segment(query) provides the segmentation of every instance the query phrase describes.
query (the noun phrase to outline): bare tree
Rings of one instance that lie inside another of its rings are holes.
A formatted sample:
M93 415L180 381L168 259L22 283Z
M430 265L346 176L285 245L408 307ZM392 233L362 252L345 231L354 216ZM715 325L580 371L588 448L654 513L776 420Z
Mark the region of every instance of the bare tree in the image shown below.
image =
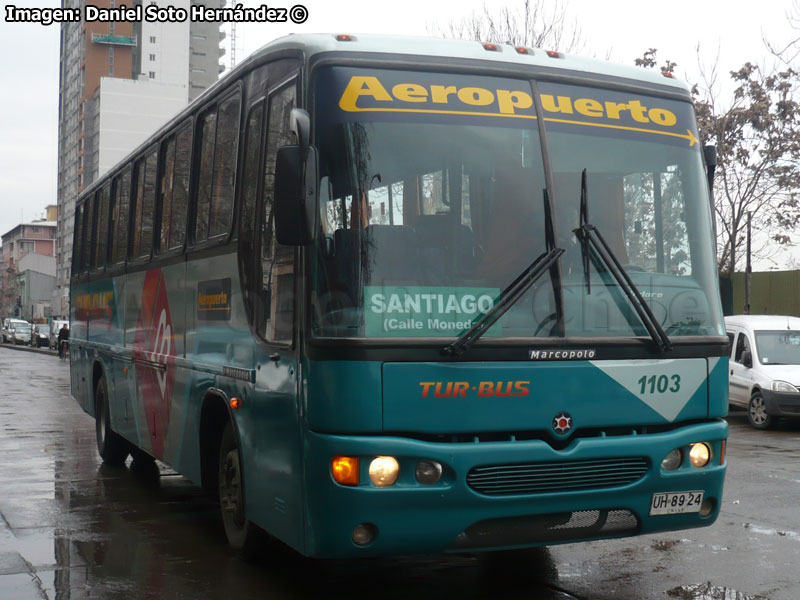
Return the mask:
M567 7L558 0L550 2L543 0L522 0L515 9L512 5L495 6L490 7L484 4L482 10L476 11L458 21L450 21L447 27L443 29L435 25L428 28L432 34L450 38L475 40L496 43L507 43L519 46L553 49L566 52L581 52L586 42L576 19L571 19L568 14Z
M700 136L705 144L714 144L718 150L714 189L717 232L718 267L721 274L730 275L743 264L748 214L752 217L753 238L762 242L753 249L753 257L767 259L778 247L794 244L793 233L800 220L800 106L796 100L798 89L797 74L791 68L777 69L746 63L739 69L730 73L730 85L734 89L730 99L722 100L717 92L719 76L716 61L709 67L700 67L702 83L692 86ZM651 48L635 61L638 66L657 68L656 50ZM667 61L659 68L663 71L674 71L675 63Z
M2 286L0 286L2 293L0 296L0 314L7 316L15 316L15 307L17 306L18 290L17 271L13 265L9 265L0 275Z
M795 33L791 35L788 42L778 43L768 39L765 35L762 35L763 42L772 55L776 57L784 64L788 66L794 64L800 56L800 1L793 0L791 9L786 14L787 20L791 28Z
M800 108L797 102L797 75L792 69L772 70L749 63L730 73L731 82L735 86L732 100L724 106L710 87L696 88L695 103L701 137L705 143L716 144L718 160L715 183L715 205L718 228L718 261L721 274L732 274L740 264L745 244L748 212L752 216L753 236L771 239L772 244L787 245L794 243L793 235L800 218ZM756 257L769 252L770 245L754 252Z

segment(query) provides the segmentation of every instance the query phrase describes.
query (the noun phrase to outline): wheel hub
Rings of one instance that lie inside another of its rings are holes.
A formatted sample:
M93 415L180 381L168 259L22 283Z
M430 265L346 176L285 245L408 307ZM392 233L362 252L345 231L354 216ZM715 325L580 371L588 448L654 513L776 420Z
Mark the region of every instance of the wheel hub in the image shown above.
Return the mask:
M750 411L751 416L754 422L761 424L766 421L766 411L764 403L760 398L756 398L751 402Z
M238 518L241 504L241 493L238 452L234 450L227 453L223 464L221 467L221 489L220 500L223 511L227 512Z

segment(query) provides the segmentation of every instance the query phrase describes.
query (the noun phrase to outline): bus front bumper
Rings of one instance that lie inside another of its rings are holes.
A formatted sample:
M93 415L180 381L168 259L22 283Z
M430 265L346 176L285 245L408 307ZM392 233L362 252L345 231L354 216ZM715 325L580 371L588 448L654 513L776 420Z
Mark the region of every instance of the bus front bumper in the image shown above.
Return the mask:
M321 557L348 557L489 550L536 546L706 526L714 522L720 511L725 470L724 441L727 437L727 423L722 419L684 426L662 433L583 438L558 451L542 440L440 443L396 437L329 435L310 432L307 436L307 458L306 555ZM528 483L521 494L515 491L519 483L513 474L500 493L485 493L466 480L473 468L498 466L501 480L505 469L514 470L516 465L542 465L570 485L570 477L558 472L565 463L589 471L576 489L547 489L548 471L544 471L544 491L530 491ZM680 499L682 492L703 492L703 511L650 515L655 496ZM379 488L370 481L369 464L375 456L394 456L401 467L396 484ZM334 456L359 457L359 485L339 485L332 476L331 463ZM615 458L626 464L638 461L646 469L630 483L609 486L606 478ZM443 464L441 481L427 485L417 482L414 469L421 459ZM689 446L700 441L709 444L712 456L707 466L698 469L688 462ZM673 449L680 449L684 458L677 470L665 471L660 463ZM595 459L607 464L602 476L592 474Z

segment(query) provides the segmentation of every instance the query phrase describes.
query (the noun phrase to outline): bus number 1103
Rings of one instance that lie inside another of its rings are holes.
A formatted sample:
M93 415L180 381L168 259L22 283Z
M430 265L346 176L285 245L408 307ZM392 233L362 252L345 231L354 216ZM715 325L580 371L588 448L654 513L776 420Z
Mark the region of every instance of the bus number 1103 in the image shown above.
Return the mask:
M640 394L664 393L668 391L674 393L678 392L680 388L680 375L674 374L670 376L664 375L657 376L655 375L650 376L644 375L637 381L640 385Z

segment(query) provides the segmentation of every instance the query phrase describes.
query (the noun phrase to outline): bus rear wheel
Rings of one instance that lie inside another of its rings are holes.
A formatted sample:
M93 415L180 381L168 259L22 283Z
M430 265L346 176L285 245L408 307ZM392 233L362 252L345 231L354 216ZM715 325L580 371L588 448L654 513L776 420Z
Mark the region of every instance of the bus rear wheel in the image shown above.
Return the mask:
M258 529L247 520L244 489L244 478L241 457L233 425L230 420L226 425L221 437L219 452L218 486L220 509L227 540L233 549L241 551L247 555L251 555L260 548Z
M95 390L95 413L96 439L98 452L104 463L113 466L121 466L125 461L129 452L128 444L125 440L111 429L110 420L108 390L105 377L101 376L97 383Z

